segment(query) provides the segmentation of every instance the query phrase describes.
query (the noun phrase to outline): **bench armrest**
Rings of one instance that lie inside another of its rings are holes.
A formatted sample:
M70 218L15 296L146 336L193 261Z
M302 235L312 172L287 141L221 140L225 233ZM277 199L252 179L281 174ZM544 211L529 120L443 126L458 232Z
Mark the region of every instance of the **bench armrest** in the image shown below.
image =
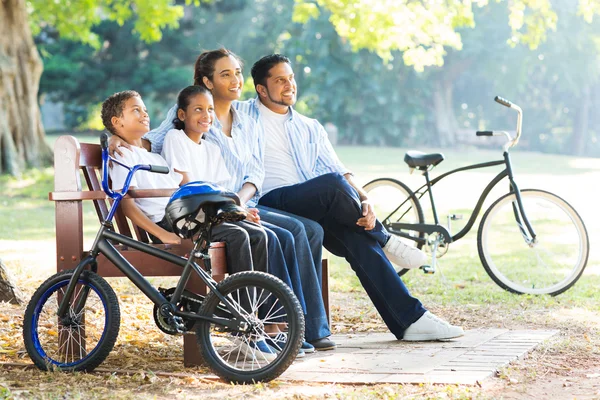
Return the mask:
M102 191L83 191L79 192L71 191L62 191L57 192L50 192L48 198L52 201L70 201L93 200L104 200L109 197ZM129 191L125 198L146 198L165 197L169 197L178 189L172 188L174 189L135 189Z

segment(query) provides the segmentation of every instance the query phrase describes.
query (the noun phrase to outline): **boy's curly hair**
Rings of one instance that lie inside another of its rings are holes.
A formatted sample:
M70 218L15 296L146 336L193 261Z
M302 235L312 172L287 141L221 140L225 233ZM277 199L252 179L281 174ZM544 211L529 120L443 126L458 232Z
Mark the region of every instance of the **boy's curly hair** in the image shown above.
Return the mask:
M112 117L121 117L123 114L124 103L132 97L141 97L138 92L131 90L127 90L125 91L117 92L106 99L102 104L101 116L103 124L108 131L113 135L117 134L116 130L111 121Z

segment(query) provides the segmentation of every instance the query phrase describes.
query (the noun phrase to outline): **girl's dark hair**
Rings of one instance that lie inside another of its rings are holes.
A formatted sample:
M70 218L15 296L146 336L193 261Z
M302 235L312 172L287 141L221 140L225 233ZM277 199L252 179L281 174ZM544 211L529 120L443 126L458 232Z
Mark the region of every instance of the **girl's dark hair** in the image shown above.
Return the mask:
M190 103L190 99L194 96L198 94L204 94L212 96L211 92L207 88L203 86L193 85L195 86L189 86L180 91L177 102L177 109L175 117L172 122L173 122L175 129L181 130L185 130L185 123L178 118L178 113L179 109L186 110Z
M230 56L235 58L243 69L243 62L240 57L231 51L224 48L220 48L216 50L205 51L199 55L195 63L194 72L194 85L206 87L203 81L203 77L205 76L212 81L215 68L215 63L221 58Z

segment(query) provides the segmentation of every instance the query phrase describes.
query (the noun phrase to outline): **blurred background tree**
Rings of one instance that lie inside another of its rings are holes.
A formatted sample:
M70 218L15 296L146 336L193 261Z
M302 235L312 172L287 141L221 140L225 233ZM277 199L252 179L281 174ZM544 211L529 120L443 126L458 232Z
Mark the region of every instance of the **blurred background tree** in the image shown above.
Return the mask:
M83 1L5 0L0 9L0 172L18 174L24 167L39 166L49 161L50 151L43 140L44 134L37 103L61 105L46 115L62 114L62 131L99 129L99 103L117 90L134 89L142 93L150 109L154 127L159 123L181 88L191 83L193 63L200 51L224 45L239 54L250 64L266 53L281 52L292 58L299 86L299 110L337 128L340 144L411 146L418 145L445 146L466 142L472 144L472 132L479 128L512 129L512 115L490 101L496 93L514 100L525 108L526 147L533 150L600 156L597 116L591 111L599 105L598 82L600 40L598 22L599 0L508 0L465 0L453 2L435 2L416 0L214 0L207 2L196 0L89 0ZM248 67L245 97L254 96ZM43 73L37 49L45 66Z

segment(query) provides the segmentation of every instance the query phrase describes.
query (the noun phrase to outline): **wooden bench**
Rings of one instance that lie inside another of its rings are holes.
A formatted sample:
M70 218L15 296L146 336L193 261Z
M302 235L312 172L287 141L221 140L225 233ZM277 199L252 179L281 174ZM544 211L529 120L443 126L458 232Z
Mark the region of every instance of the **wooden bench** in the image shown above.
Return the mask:
M55 178L53 192L49 193L49 199L55 202L56 225L57 271L75 268L84 256L83 237L83 201L92 200L99 222L103 221L108 214L110 207L108 198L101 188L101 171L102 165L100 144L79 143L77 139L71 136L60 136L55 144L54 153ZM119 244L118 250L143 276L180 276L182 271L181 267L139 251ZM226 273L225 243L216 242L211 245L209 252L211 256L212 276L217 281L222 280ZM131 224L119 209L114 218L116 232L133 238L132 230L137 240L149 243L147 232ZM201 365L195 334L185 334L184 339L184 365L189 366ZM104 277L123 277L122 272L101 254L98 258L98 273ZM322 294L328 319L330 323L328 272L327 259L322 261ZM176 189L162 190L131 190L128 195L135 198L146 197L169 197ZM186 257L192 246L191 241L186 241L180 245L153 245L172 253ZM206 285L193 273L187 288L199 294L206 294ZM86 185L84 190L82 183L82 175Z

